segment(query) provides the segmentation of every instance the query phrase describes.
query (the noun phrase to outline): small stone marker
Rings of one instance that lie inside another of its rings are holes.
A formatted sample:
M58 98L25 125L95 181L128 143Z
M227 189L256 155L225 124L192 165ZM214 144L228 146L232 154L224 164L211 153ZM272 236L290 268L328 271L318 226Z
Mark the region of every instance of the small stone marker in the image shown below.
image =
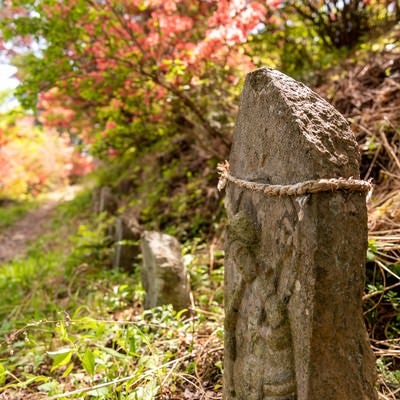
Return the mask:
M141 244L143 259L143 265L141 269L141 277L143 286L146 292L144 308L147 309L166 304L172 304L175 310L189 309L190 303L190 288L181 252L181 248L177 239L169 235L153 231L145 231L143 234Z
M221 186L227 185L226 204L229 221L226 238L224 400L376 400L374 358L369 345L363 320L361 299L364 285L364 263L367 245L367 226L366 193L370 184L354 179L359 176L359 156L355 140L347 122L334 108L304 85L275 70L261 68L248 75L243 89L230 158L230 172L227 165L222 167Z
M119 268L125 271L133 271L133 264L140 253L140 249L139 242L141 234L139 226L129 226L129 225L122 216L115 219L114 238L115 242L114 246L113 263L113 268L119 269Z
M93 205L94 211L97 215L103 212L106 212L110 214L114 214L118 208L118 204L115 196L114 196L110 187L104 186L105 187L97 188L93 193Z

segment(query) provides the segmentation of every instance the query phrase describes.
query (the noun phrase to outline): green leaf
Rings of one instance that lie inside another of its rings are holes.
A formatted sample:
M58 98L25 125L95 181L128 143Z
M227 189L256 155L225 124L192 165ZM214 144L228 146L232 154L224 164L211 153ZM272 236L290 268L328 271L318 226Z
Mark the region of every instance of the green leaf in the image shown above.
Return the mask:
M47 352L48 356L53 359L53 365L51 369L51 372L60 367L65 365L69 363L71 359L73 353L71 348L64 348L54 352Z
M375 261L376 257L374 253L368 249L367 252L367 261L371 262Z
M124 354L122 354L110 348L105 347L101 347L102 351L104 351L106 353L110 354L110 355L120 359L125 359L130 358L130 357Z
M159 389L159 386L156 381L151 381L135 389L133 393L131 393L128 397L129 400L151 400L155 399Z
M4 366L0 362L0 384L1 386L4 385L6 377L6 370Z
M61 376L65 378L66 377L71 373L74 367L74 363L72 362L71 362Z
M137 346L136 339L134 335L133 335L129 337L129 354L137 356L136 351L137 353Z
M93 376L95 371L95 359L94 354L91 350L87 349L86 349L84 354L81 358L82 365L85 370L89 375Z

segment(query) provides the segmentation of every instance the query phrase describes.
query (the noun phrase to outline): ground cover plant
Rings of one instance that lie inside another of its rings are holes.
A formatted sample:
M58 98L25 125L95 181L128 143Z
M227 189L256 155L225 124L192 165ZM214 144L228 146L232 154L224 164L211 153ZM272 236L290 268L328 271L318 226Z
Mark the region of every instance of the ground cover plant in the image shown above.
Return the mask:
M221 386L222 320L222 270L219 265L210 275L204 256L197 260L188 253L186 259L193 267L191 274L193 289L197 290L198 300L189 318L183 313L177 313L167 306L144 312L142 307L143 293L137 274L132 275L105 268L109 254L101 220L82 220L82 207L90 207L91 196L84 192L70 203L59 207L54 217L52 228L64 230L63 234L73 233L69 241L69 249L65 249L65 239L54 240L53 236L44 236L30 248L24 257L3 264L0 288L11 295L3 299L0 309L2 323L0 328L1 342L1 391L12 398L77 398L88 397L128 399L179 398L185 393L217 396ZM73 228L77 212L82 224L76 232ZM72 219L69 226L60 226L66 214Z
M2 205L0 209L0 228L4 228L12 225L30 210L35 204L31 201L13 201L8 199L4 199L0 201Z
M364 297L364 315L372 347L377 357L378 385L380 399L400 399L400 215L399 211L400 147L400 67L398 2L350 0L345 2L307 1L113 1L74 0L67 2L15 0L0 1L0 56L17 67L21 83L16 94L26 110L0 111L0 245L17 233L18 223L52 203L51 212L45 212L46 225L25 241L19 253L0 261L0 377L0 398L11 399L221 399L223 366L223 239L226 222L222 196L217 190L216 164L227 157L244 72L266 63L306 82L344 114L351 124L361 151L361 178L374 180L374 191L369 202L369 246L366 262L367 279ZM191 282L192 304L187 313L178 313L166 306L144 311L138 258L127 272L112 268L113 243L109 232L117 218L129 212L142 228L170 233L179 239ZM46 200L44 194L58 185L76 183L95 166L96 174L87 177L73 200ZM92 197L96 187L106 187L117 197L113 213L93 213ZM43 225L34 217L30 225Z

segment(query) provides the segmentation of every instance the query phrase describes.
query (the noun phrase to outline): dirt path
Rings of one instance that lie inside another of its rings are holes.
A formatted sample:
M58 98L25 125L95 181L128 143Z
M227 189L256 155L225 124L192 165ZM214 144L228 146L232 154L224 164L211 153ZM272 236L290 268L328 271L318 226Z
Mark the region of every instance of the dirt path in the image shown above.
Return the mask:
M46 201L37 208L31 211L13 225L0 233L0 264L8 261L24 254L30 243L40 236L46 233L50 223L52 214L55 208L59 202L71 200L81 188L77 186L72 186L49 194Z

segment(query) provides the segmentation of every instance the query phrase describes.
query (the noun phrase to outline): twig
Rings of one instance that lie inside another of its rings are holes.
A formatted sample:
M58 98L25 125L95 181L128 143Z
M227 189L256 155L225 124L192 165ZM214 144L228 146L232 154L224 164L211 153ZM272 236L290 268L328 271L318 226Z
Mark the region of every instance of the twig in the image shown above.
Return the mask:
M178 365L181 360L179 359L173 361L175 361L175 362L172 367L164 378L161 384L162 388L168 380L174 370Z
M400 162L392 148L389 143L385 134L382 129L380 130L379 131L380 135L383 141L383 144L385 148L389 155L396 164L400 171Z
M376 263L387 272L398 279L400 282L400 277L384 265L385 264L380 261L381 260L376 260Z
M376 291L363 296L362 299L364 301L365 301L373 297L378 294L381 294L394 288L400 286L400 282L399 282L395 284L384 288L381 290Z
M204 398L205 392L203 388L203 387L198 385L194 382L184 376L186 375L191 376L189 377L193 378L193 376L188 374L179 374L180 379L181 378L193 386L202 393L203 398ZM198 382L201 385L201 382L199 382L197 377L194 377Z
M381 145L377 146L377 149L371 162L367 172L364 178L366 180L368 179L371 173L373 167L377 159L381 149Z
M372 311L378 307L382 301L384 296L384 294L382 293L378 301L369 309L362 314L366 315L368 314ZM383 282L383 286L386 287L386 276L383 271L379 264L378 263L379 270L381 274ZM376 326L376 324L372 329L371 333L372 335Z
M56 395L48 398L50 400L60 399L65 397L69 397L78 394L85 393L113 385L125 382L135 378L136 374L121 378L111 381L89 387L83 388L61 394ZM177 363L177 362L185 359L191 357L191 355L186 355L176 359L168 362L158 367L153 368L145 373L141 374L140 378L136 379L132 384L132 386L138 383L146 377L151 375L155 372L171 364Z
M387 385L383 378L379 379L380 383L384 386L389 393L390 393L391 397L387 397L387 396L380 392L378 394L380 397L386 400L394 400L396 399L395 394Z

